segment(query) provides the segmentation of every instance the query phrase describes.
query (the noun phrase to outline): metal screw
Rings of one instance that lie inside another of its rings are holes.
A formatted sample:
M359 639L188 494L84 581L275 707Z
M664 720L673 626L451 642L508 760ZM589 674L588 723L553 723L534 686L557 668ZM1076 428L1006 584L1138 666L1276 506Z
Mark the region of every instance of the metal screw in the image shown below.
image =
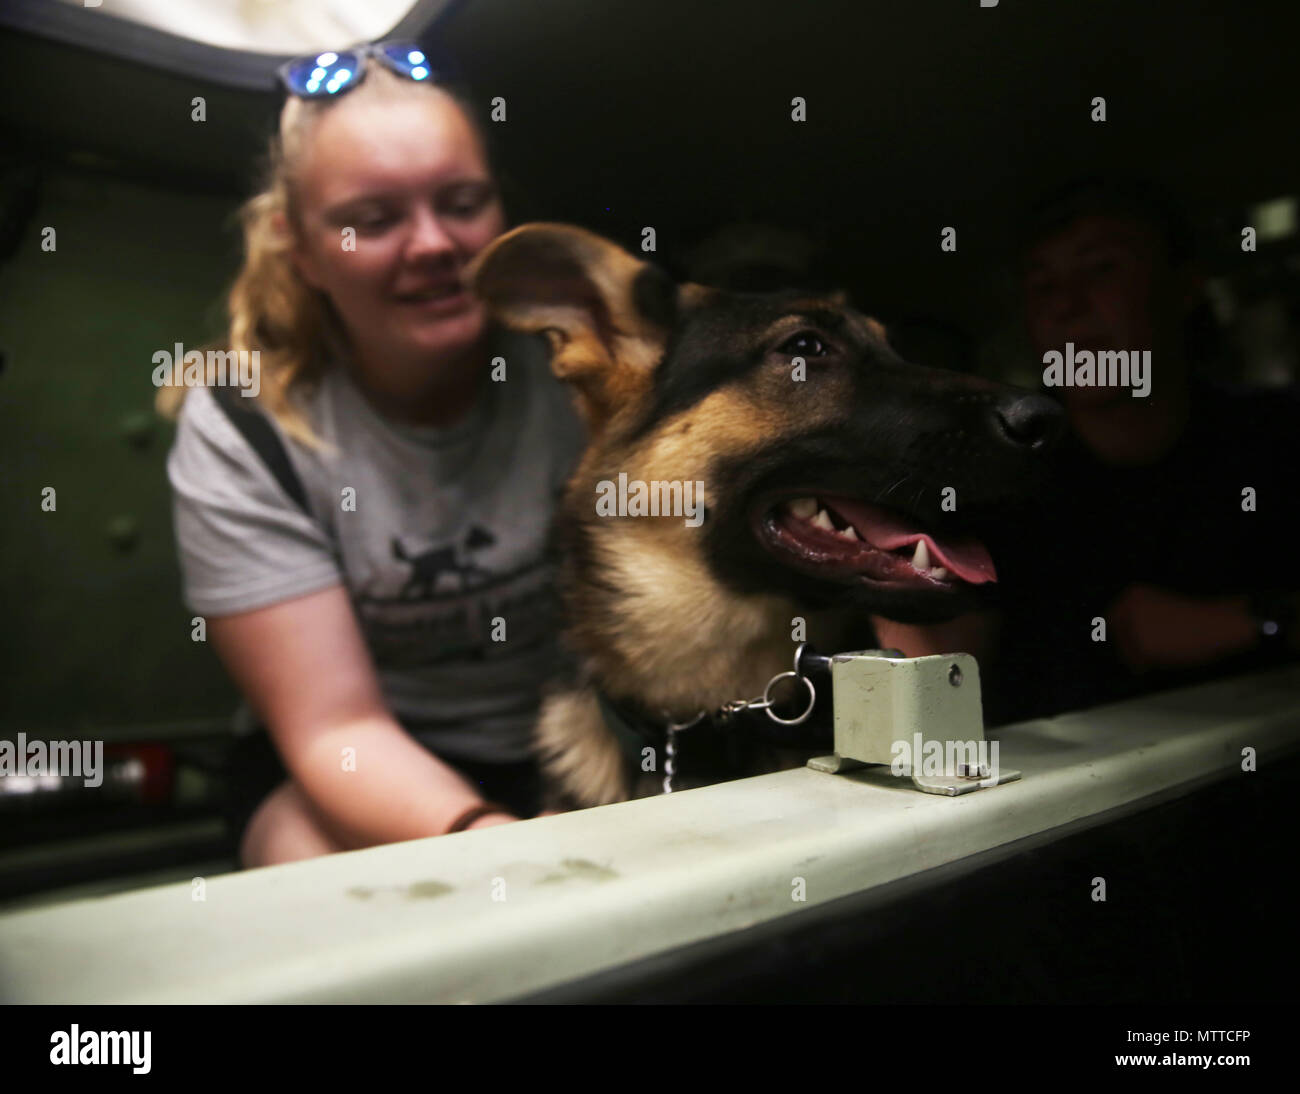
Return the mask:
M963 677L960 667L954 663L950 668L948 676L949 681L952 686L956 687L961 685Z
M139 526L137 520L129 515L120 515L112 518L105 529L110 542L117 550L125 552L131 550L135 547L139 537Z
M122 438L131 446L137 449L143 449L149 446L154 432L155 420L152 414L147 412L134 412L122 418L119 424L119 431Z

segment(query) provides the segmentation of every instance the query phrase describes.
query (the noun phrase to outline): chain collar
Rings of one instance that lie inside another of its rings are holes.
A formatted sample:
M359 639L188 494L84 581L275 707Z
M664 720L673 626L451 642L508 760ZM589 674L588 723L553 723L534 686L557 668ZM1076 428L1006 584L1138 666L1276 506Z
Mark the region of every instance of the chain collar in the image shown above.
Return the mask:
M760 712L772 723L781 727L801 726L812 714L817 702L817 688L804 670L806 650L811 655L806 643L800 643L795 652L794 670L779 673L770 680L761 697L733 700L712 711L702 710L687 721L674 721L672 715L665 711L657 721L635 716L629 717L626 711L598 690L597 697L607 726L614 731L626 756L635 766L645 741L656 746L663 737L664 765L663 793L673 793L673 780L677 772L678 734L710 726L725 732L737 729L743 720L771 740L774 735L762 733L764 725L754 717ZM782 718L773 712L772 690L784 679L799 680L807 690L806 708L795 718Z

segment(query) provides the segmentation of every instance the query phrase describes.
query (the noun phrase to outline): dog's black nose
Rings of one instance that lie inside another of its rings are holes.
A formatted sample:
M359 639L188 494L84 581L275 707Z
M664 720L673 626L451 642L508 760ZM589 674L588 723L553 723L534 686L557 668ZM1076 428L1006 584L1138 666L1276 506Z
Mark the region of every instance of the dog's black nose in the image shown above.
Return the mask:
M1065 419L1063 409L1052 399L1034 394L1009 396L994 407L997 429L1005 439L1016 446L1039 450L1049 447L1058 439L1063 431Z

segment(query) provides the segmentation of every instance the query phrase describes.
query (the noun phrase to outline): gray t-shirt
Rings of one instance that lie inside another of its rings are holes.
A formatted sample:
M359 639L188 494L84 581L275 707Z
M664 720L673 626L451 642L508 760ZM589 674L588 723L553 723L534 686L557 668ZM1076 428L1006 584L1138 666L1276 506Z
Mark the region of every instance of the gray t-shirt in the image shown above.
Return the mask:
M168 464L186 604L198 615L217 617L270 605L342 583L348 592L390 708L398 721L435 753L452 758L503 762L526 758L542 685L559 667L557 604L544 548L552 509L583 444L583 430L565 388L551 376L540 340L506 334L494 350L506 360L506 379L485 384L485 394L465 419L446 429L402 426L379 415L338 362L299 401L314 430L334 451L315 451L289 437L269 415L305 488L312 516L302 513L205 388L188 392ZM236 716L235 732L248 732L254 724L246 704Z

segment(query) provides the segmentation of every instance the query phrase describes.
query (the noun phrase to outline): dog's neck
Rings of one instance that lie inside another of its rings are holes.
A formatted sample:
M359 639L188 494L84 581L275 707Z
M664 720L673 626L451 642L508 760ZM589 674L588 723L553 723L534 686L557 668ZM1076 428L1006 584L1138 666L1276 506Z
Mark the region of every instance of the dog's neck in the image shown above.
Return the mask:
M570 643L581 653L588 678L602 691L616 700L629 699L684 719L701 710L713 710L734 699L759 697L772 676L789 669L799 640L804 638L825 649L838 648L849 624L844 612L801 613L792 600L782 596L741 596L720 587L701 561L691 558L664 558L644 551L634 556L620 553L615 545L592 571L571 568L565 581Z

